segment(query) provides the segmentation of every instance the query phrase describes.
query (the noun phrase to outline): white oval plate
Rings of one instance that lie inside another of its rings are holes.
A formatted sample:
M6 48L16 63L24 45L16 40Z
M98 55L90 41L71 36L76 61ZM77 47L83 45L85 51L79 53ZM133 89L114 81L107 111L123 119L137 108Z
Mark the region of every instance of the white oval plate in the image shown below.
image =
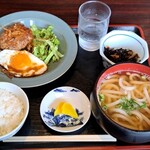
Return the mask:
M28 88L40 86L51 82L57 79L61 76L70 68L74 61L76 57L77 53L77 41L75 35L69 25L59 18L51 14L43 12L37 11L22 11L20 12L16 12L5 16L0 18L0 26L6 26L12 24L16 22L20 22L26 26L29 27L34 24L38 27L48 27L46 26L51 25L54 27L54 31L60 41L60 44L59 49L62 54L64 54L64 57L57 62L56 63L52 63L48 66L48 70L43 74L39 76L26 78L15 78L15 77L11 79L2 73L0 73L0 81L4 81L13 83L21 87L22 88ZM3 28L0 28L0 33L2 29Z
M87 123L90 117L91 113L91 107L90 102L88 98L83 92L76 88L67 86L62 86L64 87L59 87L52 90L46 94L41 103L40 108L40 114L43 121L48 127L58 132L66 133L71 132L73 132L80 129L81 128ZM82 114L83 120L83 124L70 127L63 127L51 126L47 123L49 119L48 120L45 116L44 118L45 112L47 112L53 108L55 109L57 105L58 105L60 101L64 101L70 103L73 107L78 109L81 112L83 112L83 116Z

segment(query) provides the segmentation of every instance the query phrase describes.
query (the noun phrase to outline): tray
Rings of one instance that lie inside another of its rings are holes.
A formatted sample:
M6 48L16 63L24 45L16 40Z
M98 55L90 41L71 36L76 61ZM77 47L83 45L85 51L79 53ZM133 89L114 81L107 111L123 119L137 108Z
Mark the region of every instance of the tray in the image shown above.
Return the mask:
M24 125L18 133L13 137L0 143L0 148L5 148L5 149L26 147L26 148L35 147L39 148L42 147L68 147L76 145L76 146L109 145L125 145L127 144L117 140L103 131L104 130L100 128L92 114L91 115L90 119L86 125L81 129L75 132L68 134L61 134L54 131L50 129L45 125L41 119L39 111L41 101L45 94L46 94L52 89L57 87L66 85L75 87L79 89L85 93L89 97L98 76L104 68L102 63L102 59L99 54L99 51L91 52L86 51L82 49L82 48L78 46L78 53L76 59L74 63L68 71L61 77L55 81L46 85L38 87L26 89L22 89L28 94L30 105L30 109L28 117ZM126 30L133 31L144 39L144 34L140 26L134 25L110 25L108 32L115 30ZM77 26L72 26L72 28L75 33L78 41ZM149 65L148 60L143 64Z

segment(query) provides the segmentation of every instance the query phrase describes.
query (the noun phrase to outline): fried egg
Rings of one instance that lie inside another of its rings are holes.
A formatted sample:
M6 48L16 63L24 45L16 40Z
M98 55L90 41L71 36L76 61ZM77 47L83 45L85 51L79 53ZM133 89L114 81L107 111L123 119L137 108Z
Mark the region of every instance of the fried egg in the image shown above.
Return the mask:
M10 50L5 49L0 52L0 65L4 67L8 72L16 77L27 77L36 76L44 73L47 69L47 65L41 60L35 56L31 53L25 50L22 51Z

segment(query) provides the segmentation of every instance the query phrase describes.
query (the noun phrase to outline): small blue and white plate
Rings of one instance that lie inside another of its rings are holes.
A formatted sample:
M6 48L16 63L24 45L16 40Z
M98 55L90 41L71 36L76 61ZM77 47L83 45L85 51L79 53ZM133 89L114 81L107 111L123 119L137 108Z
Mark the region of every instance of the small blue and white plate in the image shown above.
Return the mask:
M45 95L41 103L40 108L40 114L43 121L48 127L58 132L66 133L71 132L73 132L82 128L88 121L90 117L91 113L91 107L90 102L88 98L83 92L78 89L74 87L66 86L62 86L64 87L59 87L52 90ZM66 102L70 103L77 112L77 113L79 117L78 119L70 118L69 119L67 115L60 115L56 117L56 115L54 118L54 111L60 102ZM60 127L58 124L62 121L63 118L63 126L61 123ZM54 125L54 121L57 124L57 125Z

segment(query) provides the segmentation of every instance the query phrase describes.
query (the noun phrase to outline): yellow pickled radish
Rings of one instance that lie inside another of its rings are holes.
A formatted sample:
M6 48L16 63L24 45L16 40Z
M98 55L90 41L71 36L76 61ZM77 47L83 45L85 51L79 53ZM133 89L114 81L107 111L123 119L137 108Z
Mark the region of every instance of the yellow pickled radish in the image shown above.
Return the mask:
M68 115L72 117L73 118L78 118L78 115L76 111L70 103L66 102L60 102L56 108L54 114L54 116L61 114Z
M62 105L66 102L60 102L56 108L54 114L54 116L58 115L62 113Z
M67 103L64 103L62 106L62 114L68 115L72 117L73 118L78 118L78 115L74 108L73 108L71 104Z

